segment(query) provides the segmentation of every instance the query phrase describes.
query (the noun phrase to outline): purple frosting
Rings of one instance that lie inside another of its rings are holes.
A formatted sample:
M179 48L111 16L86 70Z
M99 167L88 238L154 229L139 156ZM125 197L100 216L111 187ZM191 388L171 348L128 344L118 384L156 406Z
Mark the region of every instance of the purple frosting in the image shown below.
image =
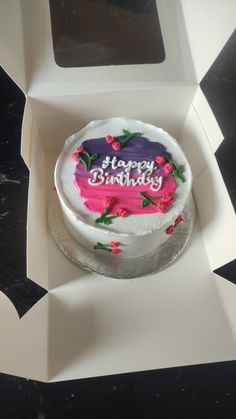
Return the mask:
M114 157L114 156L125 161L134 160L140 162L144 160L152 162L158 154L159 155L163 156L168 159L171 159L171 154L167 152L166 147L158 142L150 142L147 138L143 137L135 137L130 140L120 151L116 151L112 148L111 144L107 144L103 136L102 138L98 138L86 140L82 144L89 152L93 153L97 153L98 157L92 164L92 168L101 167L102 163L106 156ZM75 176L84 174L85 170L82 164L77 164L75 172ZM116 169L117 173L124 169ZM109 171L113 172L110 166Z

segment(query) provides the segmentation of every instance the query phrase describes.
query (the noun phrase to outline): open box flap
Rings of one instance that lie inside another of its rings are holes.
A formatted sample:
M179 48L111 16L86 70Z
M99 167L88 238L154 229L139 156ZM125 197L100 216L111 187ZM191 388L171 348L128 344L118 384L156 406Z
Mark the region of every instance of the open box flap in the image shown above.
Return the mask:
M77 93L103 91L150 87L159 84L196 84L190 51L184 27L183 15L177 2L158 0L157 5L165 49L166 58L162 64L122 65L115 65L75 68L63 68L58 66L55 61L53 51L52 35L49 4L49 0L43 0L37 3L24 0L22 4L22 14L25 44L25 55L27 78L27 93L32 96L52 94L72 94Z
M32 307L30 311L19 320L18 315L13 305L10 301L4 294L0 292L0 316L1 346L0 369L1 373L25 377L42 381L48 381L48 295L45 295L37 304Z
M200 121L203 126L212 149L213 153L215 153L217 149L220 145L223 140L223 135L216 119L203 93L200 87L198 87L193 102L193 106L197 114Z
M236 15L236 2L233 0L222 1L208 0L197 1L193 0L182 0L182 6L185 19L186 28L188 35L190 48L191 48L195 71L198 82L200 82L210 67L236 27L235 17Z
M185 154L191 166L193 174L193 190L197 205L198 213L204 242L212 270L216 269L226 264L235 259L236 237L232 233L236 228L236 221L234 209L222 177L213 152L214 142L220 141L220 133L209 107L208 112L203 120L199 117L199 112L202 95L201 91L199 87L188 113L180 136L180 145L184 148ZM206 125L203 124L207 121Z
M159 64L126 65L77 68L63 68L58 66L55 61L53 51L51 26L49 4L49 0L42 0L38 2L34 2L27 0L16 0L14 7L7 3L4 6L5 10L4 15L10 18L1 17L7 23L2 26L5 41L8 35L9 22L17 21L14 27L19 29L11 32L12 48L5 42L6 51L2 59L3 65L7 66L7 70L17 82L19 77L26 79L25 83L19 83L26 93L34 96L48 94L66 94L85 92L106 91L118 89L150 87L157 84L196 84L190 51L184 27L183 15L178 2L158 0L157 5L165 49L166 58L163 63ZM22 63L22 72L18 66L18 55ZM24 52L22 46L22 38L24 46ZM17 44L21 43L21 47Z
M23 35L21 15L21 7L20 2L16 1L13 2L9 1L2 1L0 8L0 63L9 75L24 92L26 91L25 72L24 56Z
M236 289L235 284L232 283L215 274L216 282L216 286L221 299L223 305L228 317L229 323L231 324L232 332L233 330L235 341L236 339L236 312L235 307Z
M12 3L5 2L1 16L1 38L4 43L2 58L2 64L20 87L27 93L31 95L58 94L103 91L118 89L150 87L159 84L197 84L208 70L235 27L236 2L229 0L225 3L210 0L199 3L192 0L173 1L169 0L156 0L166 58L162 63L157 64L127 65L75 68L63 68L58 66L54 60L49 4L48 0L34 2L27 0L16 0L13 7Z
M22 125L21 138L21 154L26 164L29 169L31 168L31 141L28 140L32 138L33 113L32 115L32 112L31 107L29 103L30 102L30 98L26 97L24 112Z
M227 312L221 303L202 243L201 234L197 222L190 243L179 262L160 272L158 279L155 275L136 281L114 281L79 269L78 278L54 289L43 298L19 321L17 314L8 299L0 292L0 316L1 348L0 369L3 373L18 375L40 381L58 381L163 368L231 360L235 358L236 350L232 325L227 316ZM198 260L198 269L191 269ZM187 259L192 262L186 264Z

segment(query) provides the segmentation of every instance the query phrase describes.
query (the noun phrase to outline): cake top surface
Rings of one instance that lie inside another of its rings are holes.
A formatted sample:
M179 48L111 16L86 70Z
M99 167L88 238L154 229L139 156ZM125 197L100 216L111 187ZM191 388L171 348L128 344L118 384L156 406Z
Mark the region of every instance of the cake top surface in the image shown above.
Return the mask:
M65 145L58 159L55 171L55 184L60 197L66 205L67 209L77 217L78 223L85 223L96 228L100 228L108 232L142 235L155 230L167 224L183 210L191 188L192 180L191 169L177 141L162 129L136 120L124 118L112 118L110 119L90 122L86 127L66 140Z

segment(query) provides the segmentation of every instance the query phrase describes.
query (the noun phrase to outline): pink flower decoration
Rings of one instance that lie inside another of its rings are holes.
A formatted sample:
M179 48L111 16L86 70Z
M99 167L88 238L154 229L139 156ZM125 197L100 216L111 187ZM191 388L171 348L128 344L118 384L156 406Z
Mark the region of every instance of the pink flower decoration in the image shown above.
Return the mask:
M109 135L108 134L105 138L106 143L110 144L115 142L116 140L113 136Z
M173 170L173 165L170 163L166 163L164 166L164 172L167 173L171 173Z
M76 161L78 160L77 156L78 158L78 154L77 151L72 154L72 158L75 162Z
M184 220L182 216L180 215L176 218L175 223L175 224L179 224L183 223Z
M109 209L114 205L115 199L111 197L107 196L105 198L104 196L103 202L104 208Z
M115 241L110 241L110 243L109 243L111 248L115 248L119 247L120 243Z
M165 162L165 158L162 156L156 156L155 160L158 165L163 165Z
M112 148L117 151L121 149L121 144L117 141L116 141L112 143Z
M166 234L169 235L173 233L174 231L174 225L170 225L165 231Z
M168 205L167 207L167 204L161 201L161 203L160 201L157 205L157 211L161 213L165 213L167 209Z
M128 211L124 208L119 208L117 212L117 216L118 215L123 218L127 216L128 215Z
M112 248L112 249L111 253L116 255L120 254L121 250L116 248Z
M175 200L174 196L172 194L168 193L164 193L162 196L161 201L162 202L168 205L171 205Z
M80 154L84 151L84 147L83 146L79 146L76 151L77 151L78 154Z
M56 190L56 186L54 185L52 189L53 193L54 192L58 191Z

